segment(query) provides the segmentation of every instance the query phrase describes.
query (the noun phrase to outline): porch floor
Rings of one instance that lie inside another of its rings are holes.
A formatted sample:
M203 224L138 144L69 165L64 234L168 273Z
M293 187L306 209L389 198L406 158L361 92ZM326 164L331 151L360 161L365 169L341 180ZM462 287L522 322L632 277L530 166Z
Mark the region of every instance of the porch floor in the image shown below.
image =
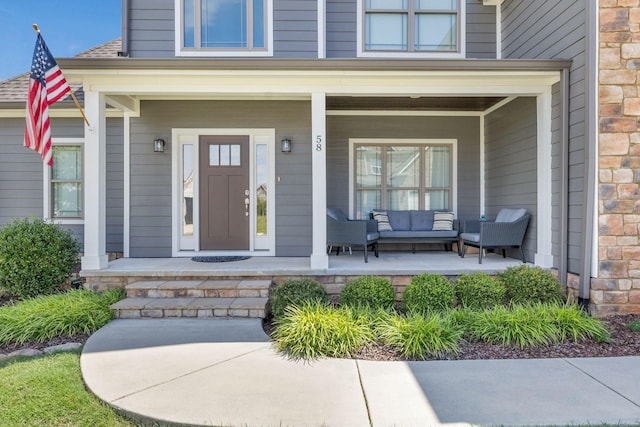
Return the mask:
M478 254L467 254L465 258L459 257L456 252L432 251L412 252L399 252L381 251L378 258L370 254L368 263L364 263L362 251L355 251L351 254L330 255L328 269L311 269L309 257L252 257L246 260L230 262L212 263L195 262L188 258L125 258L112 261L105 270L83 270L80 274L85 277L134 276L157 277L177 277L200 276L215 277L272 276L375 275L414 275L426 272L448 275L458 275L463 273L482 272L493 274L503 271L507 268L521 264L520 260L512 258L502 258L500 254L490 253L483 258L483 264L478 264Z

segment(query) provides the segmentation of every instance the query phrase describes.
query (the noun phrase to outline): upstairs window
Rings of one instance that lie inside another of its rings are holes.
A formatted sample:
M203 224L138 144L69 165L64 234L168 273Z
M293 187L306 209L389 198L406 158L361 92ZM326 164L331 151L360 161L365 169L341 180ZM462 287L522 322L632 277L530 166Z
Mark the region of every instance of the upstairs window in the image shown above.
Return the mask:
M269 53L269 19L271 7L271 0L181 0L182 24L182 44L178 52L187 55L199 52L214 55L218 54L223 55L236 52L249 53Z
M461 53L461 36L462 20L461 0L360 0L364 7L363 12L361 54L366 57L368 53L394 53L429 54L433 56L442 56Z

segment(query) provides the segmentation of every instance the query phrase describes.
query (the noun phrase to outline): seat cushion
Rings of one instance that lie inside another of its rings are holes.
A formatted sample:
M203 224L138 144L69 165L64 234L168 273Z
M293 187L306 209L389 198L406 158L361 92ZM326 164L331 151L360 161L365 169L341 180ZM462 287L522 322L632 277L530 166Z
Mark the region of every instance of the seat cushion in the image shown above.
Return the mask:
M430 210L410 210L411 230L416 231L428 231L432 230L433 226L434 216L434 211Z
M389 218L386 211L373 211L373 218L377 221L378 225L378 231L392 231L393 229L390 224Z
M387 214L389 218L389 222L393 230L400 231L407 231L411 230L411 221L410 212L407 210L388 210Z
M453 229L453 222L455 214L452 212L434 212L434 220L432 230L436 231L451 230Z
M479 243L480 239L480 234L478 233L460 233L460 238L464 241Z
M367 235L367 241L374 241L378 240L380 236L379 232L368 232Z
M503 208L499 212L494 222L512 222L516 221L521 218L527 213L526 209L520 208L519 209Z

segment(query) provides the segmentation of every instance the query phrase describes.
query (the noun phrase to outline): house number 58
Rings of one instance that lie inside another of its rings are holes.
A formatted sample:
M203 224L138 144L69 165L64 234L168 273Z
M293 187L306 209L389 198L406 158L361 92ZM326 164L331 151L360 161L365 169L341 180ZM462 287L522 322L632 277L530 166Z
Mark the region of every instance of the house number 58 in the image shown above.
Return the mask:
M315 150L318 151L322 151L322 137L321 135L317 135L316 137L315 146Z

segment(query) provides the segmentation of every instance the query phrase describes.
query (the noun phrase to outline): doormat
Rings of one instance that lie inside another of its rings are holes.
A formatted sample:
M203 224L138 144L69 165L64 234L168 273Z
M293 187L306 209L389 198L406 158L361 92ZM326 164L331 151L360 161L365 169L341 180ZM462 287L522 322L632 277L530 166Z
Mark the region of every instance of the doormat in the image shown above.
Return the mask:
M239 261L249 259L249 256L195 256L190 259L196 262L206 262L210 263L225 262Z

